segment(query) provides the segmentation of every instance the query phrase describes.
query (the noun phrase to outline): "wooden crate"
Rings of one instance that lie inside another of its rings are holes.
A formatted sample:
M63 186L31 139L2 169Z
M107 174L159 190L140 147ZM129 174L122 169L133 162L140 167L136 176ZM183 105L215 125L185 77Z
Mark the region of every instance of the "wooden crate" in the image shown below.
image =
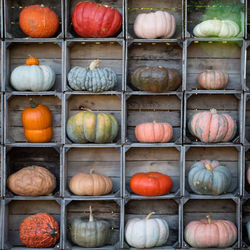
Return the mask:
M247 222L250 220L250 201L248 200L243 200L242 207L242 229L241 227L242 233L242 247L248 247L248 249L250 245L250 241L249 241L247 232L246 227Z

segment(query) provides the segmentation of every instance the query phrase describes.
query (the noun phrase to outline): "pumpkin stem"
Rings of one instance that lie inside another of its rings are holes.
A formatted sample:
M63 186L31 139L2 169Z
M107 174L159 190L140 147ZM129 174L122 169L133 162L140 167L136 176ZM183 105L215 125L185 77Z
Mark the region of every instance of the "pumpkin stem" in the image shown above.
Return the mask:
M92 212L92 207L90 205L89 210L90 211L89 218L89 222L95 221L94 220Z
M209 216L206 216L207 220L208 220L208 224L211 224L212 221L211 216L207 215Z
M210 108L210 112L213 114L217 114L217 110L213 108L211 110Z
M99 63L100 61L101 60L97 59L93 61L92 61L89 66L88 69L91 70L92 70L99 67Z
M36 108L37 106L37 105L33 100L32 98L29 98L29 101L32 108Z
M154 212L149 213L146 217L145 220L147 220L154 214L156 213Z
M210 171L213 171L214 170L212 166L209 164L205 164L205 168Z
M95 170L92 168L90 170L90 174L93 174Z
M45 7L44 4L41 4L40 7L44 8Z
M83 106L79 106L79 109L85 111L92 112L92 110Z
M48 227L52 230L51 231L49 234L53 237L56 237L57 236L57 232L56 229L51 227L49 223L47 223Z

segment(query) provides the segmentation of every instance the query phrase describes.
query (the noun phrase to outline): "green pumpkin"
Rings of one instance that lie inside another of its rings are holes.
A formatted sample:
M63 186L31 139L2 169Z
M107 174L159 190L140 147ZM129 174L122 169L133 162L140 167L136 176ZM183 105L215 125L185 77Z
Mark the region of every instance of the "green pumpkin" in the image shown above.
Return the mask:
M188 174L188 179L189 185L193 192L204 195L219 195L227 192L231 184L231 180L232 178L231 173L229 169L225 167L220 165L218 161L214 161L204 160L202 161L196 162L191 168Z
M116 137L118 133L118 125L117 121L113 115L105 113L100 113L96 114L93 112L89 112L81 111L74 115L69 118L67 124L67 134L70 140L71 140L75 143L85 143L89 142L98 143L111 143Z
M90 208L90 212L89 221L85 221L79 218L74 219L71 225L70 231L71 235L71 239L73 243L83 247L89 248L100 247L105 246L108 242L110 238L110 225L107 221L101 220L94 220L91 207Z
M106 91L114 89L117 83L117 76L115 72L111 69L109 68L98 68L99 66L99 60L94 60L90 65L88 68L85 68L77 66L71 69L69 73L68 74L68 80L70 87L74 90L81 90L85 91L94 92L94 93Z
M179 73L176 69L169 69L159 66L155 66L151 67L147 66L141 66L136 69L132 72L131 77L131 82L132 86L136 88L138 90L154 92L162 92L173 91L177 89L181 84L181 77Z

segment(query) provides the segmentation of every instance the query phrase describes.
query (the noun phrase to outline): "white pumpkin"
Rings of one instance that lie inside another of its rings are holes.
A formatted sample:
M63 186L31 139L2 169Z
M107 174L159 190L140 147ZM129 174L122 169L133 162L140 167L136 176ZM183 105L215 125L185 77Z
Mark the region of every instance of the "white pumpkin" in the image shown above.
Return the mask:
M230 20L219 20L213 19L215 20L207 20L195 26L193 33L196 37L217 37L226 38L235 37L239 34L240 30L238 24Z
M150 248L164 245L167 242L169 234L169 230L168 223L164 220L159 218L151 219L150 220L150 216L155 212L151 212L145 219L134 218L129 220L126 225L125 230L125 237L128 244L133 247L138 248Z
M173 36L175 32L176 26L176 24L174 16L165 11L155 11L157 12L139 14L136 18L134 24L134 31L137 37L150 39L159 38L169 38Z

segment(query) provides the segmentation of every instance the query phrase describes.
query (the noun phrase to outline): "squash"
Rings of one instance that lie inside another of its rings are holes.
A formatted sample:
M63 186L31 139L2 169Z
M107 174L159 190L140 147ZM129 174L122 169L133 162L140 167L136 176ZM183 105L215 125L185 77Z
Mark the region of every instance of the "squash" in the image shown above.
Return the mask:
M89 221L86 221L79 218L75 218L71 224L70 231L71 235L71 239L73 243L86 248L95 248L104 246L109 242L110 238L110 226L109 222L102 220L94 220L92 213L92 209L90 205L89 209L90 213L89 217Z
M25 196L37 196L48 195L52 193L56 187L56 178L50 171L43 167L37 166L29 166L23 168L15 173L9 176L7 180L7 185L10 190L14 193L18 195Z
M90 65L88 68L85 68L77 66L72 68L68 74L68 80L70 87L74 90L83 90L97 93L114 89L117 83L117 76L115 72L110 68L98 68L99 66L99 60L94 60Z
M158 123L155 122L151 123L143 123L136 126L135 131L135 135L138 141L144 143L154 143L158 142L163 143L168 142L172 139L173 135L173 127L168 123Z
M248 221L246 225L248 237L249 242L250 240L250 221Z
M151 213L147 215L145 219L135 218L129 219L127 223L126 222L125 233L125 238L127 242L131 247L140 248L150 248L162 246L166 244L169 236L169 227L167 221L163 219L157 218L153 218L155 219L149 218L156 213L152 212Z
M209 111L201 112L199 112L193 115L189 121L188 127L191 134L195 136L201 140L201 141L206 143L217 142L224 142L231 141L235 136L237 129L236 121L229 115L227 114L217 114L217 113L216 109L211 109L209 113Z
M173 182L171 178L167 175L157 172L148 172L146 173L137 173L132 176L129 184L132 191L136 194L146 196L157 196L164 195L170 193L173 186Z
M39 214L32 215L25 218L21 224L19 229L20 233L20 239L23 244L27 247L32 248L46 248L53 247L59 239L60 235L59 225L53 216L47 213L37 213Z
M24 91L28 90L35 91L44 91L48 90L52 88L55 82L56 75L52 68L50 66L44 65L39 65L39 60L36 58L28 58L26 61L26 65L22 65L17 67L12 71L10 79L10 82L13 88L19 91Z
M110 37L116 35L121 28L122 22L122 17L119 11L106 5L100 5L96 3L85 1L78 3L75 7L73 11L72 18L72 24L75 31L79 36L84 37Z
M229 169L223 166L222 167L218 161L216 161L202 160L193 164L188 174L188 179L189 185L192 191L198 194L207 195L219 195L223 193L226 193L230 187L231 183L232 177L231 173Z
M176 69L170 69L159 66L141 66L137 68L131 73L131 85L136 89L144 91L157 92L164 92L177 90L179 86L180 86L182 81L181 77L179 73Z
M225 220L213 220L207 215L207 219L203 219L199 221L192 221L185 227L184 236L186 242L190 245L195 248L225 248L229 247L233 245L237 239L237 229L235 225L231 221Z
M147 13L142 13L138 15L137 16L134 23L134 31L137 37L142 38L150 39L161 38L170 38L174 35L176 27L176 22L174 16L169 13L166 11L155 11L157 12Z
M59 19L57 15L54 11L47 7L46 8L43 4L41 5L33 5L23 8L19 16L19 23L20 27L25 34L31 37L36 38L47 38L51 37L57 32L59 25Z

